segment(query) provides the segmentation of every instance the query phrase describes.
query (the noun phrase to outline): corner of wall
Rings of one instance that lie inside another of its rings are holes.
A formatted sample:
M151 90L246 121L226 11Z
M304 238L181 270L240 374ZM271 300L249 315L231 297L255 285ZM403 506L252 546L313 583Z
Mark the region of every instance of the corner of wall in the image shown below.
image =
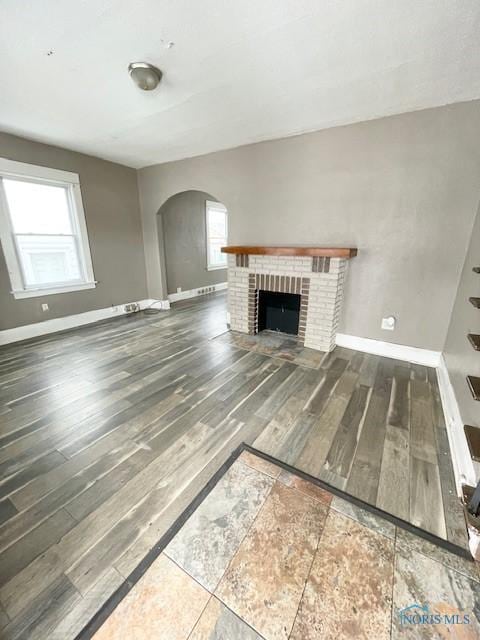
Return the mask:
M162 268L160 250L158 238L159 237L158 226L156 216L156 211L149 201L147 184L142 176L141 170L137 170L137 183L139 198L145 263L145 267L147 287L147 293L150 298L163 300L166 296L166 288L163 283L164 271Z
M480 428L480 407L467 388L466 375L480 375L480 353L474 350L468 340L468 333L480 332L480 313L469 302L469 297L480 295L480 275L474 273L473 268L480 259L480 202L472 225L463 263L460 270L454 302L452 306L440 367L438 371L439 383L447 425L447 429L455 470L457 485L464 483L475 486L477 479L477 470L472 460L463 426L467 424Z

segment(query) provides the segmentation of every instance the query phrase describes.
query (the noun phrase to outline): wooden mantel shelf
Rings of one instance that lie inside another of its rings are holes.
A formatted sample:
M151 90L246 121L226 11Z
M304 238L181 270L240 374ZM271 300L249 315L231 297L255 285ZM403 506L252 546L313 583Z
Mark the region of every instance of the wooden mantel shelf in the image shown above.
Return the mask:
M337 258L352 258L357 255L357 248L335 248L295 246L225 246L220 249L224 253L248 255L267 255L290 256L319 256Z

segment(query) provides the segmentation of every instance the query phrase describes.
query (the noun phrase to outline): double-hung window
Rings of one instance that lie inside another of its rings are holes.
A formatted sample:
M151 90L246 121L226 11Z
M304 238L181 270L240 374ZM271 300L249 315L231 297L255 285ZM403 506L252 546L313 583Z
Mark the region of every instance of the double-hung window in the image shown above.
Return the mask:
M93 288L95 284L79 182L79 176L73 173L16 162L0 158L0 237L10 278L13 296L23 298Z
M206 200L206 227L207 249L207 269L210 270L227 268L227 255L221 252L221 247L227 245L227 210L222 203Z

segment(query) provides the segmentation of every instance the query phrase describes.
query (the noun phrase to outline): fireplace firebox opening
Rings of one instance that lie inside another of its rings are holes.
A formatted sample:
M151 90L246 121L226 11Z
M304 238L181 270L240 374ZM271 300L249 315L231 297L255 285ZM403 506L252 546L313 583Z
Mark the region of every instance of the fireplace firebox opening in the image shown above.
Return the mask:
M300 313L301 295L288 293L260 290L258 291L258 332L265 330L271 330L294 335L298 335Z

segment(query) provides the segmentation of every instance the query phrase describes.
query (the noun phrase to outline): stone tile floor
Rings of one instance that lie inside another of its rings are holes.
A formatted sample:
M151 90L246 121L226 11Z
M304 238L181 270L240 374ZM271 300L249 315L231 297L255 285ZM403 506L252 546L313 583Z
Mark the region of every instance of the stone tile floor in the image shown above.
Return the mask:
M324 352L304 347L296 336L286 334L268 330L265 330L258 334L251 335L233 331L227 331L218 336L214 339L218 342L229 344L238 348L289 361L297 365L309 368L318 369L326 355Z
M451 638L472 639L480 637L480 570L478 565L450 553L248 452L243 452L143 576L95 634L95 640L278 640L418 638Z

